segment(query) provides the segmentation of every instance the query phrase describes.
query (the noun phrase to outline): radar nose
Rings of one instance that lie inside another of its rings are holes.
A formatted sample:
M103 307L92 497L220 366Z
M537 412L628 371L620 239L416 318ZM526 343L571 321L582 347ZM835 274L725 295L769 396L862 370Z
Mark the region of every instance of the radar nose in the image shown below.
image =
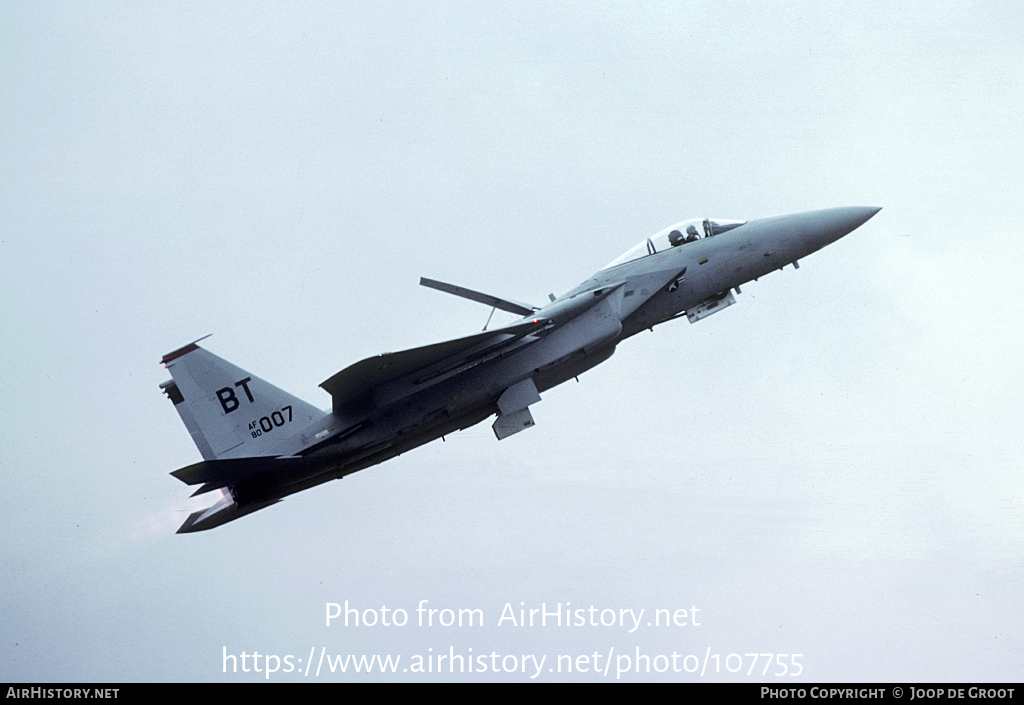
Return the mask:
M845 230L844 234L851 232L862 225L882 209L879 207L844 207L826 210L822 212L832 216L834 220L834 227Z
M841 210L846 210L850 211L850 219L852 223L851 231L861 225L879 212L883 208L879 207L851 207L847 209L838 209Z
M881 207L841 207L799 214L799 218L803 227L805 244L811 252L834 242L858 228L880 211Z

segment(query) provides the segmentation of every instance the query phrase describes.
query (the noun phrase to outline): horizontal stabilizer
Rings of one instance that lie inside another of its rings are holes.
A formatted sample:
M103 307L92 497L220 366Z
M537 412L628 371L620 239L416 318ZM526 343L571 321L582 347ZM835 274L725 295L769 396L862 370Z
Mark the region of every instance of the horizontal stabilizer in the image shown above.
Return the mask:
M476 302L485 304L517 315L528 316L538 309L521 303L504 299L459 286L421 277L420 284L426 287L431 288Z
M202 461L169 473L189 486L200 484L204 485L197 494L234 484L259 473L270 470L293 470L305 465L305 458L290 456L288 457L258 457L212 460Z
M225 495L221 500L209 508L192 513L176 533L191 533L211 529L282 501L280 499L272 500L248 505L241 509L234 502L229 495Z

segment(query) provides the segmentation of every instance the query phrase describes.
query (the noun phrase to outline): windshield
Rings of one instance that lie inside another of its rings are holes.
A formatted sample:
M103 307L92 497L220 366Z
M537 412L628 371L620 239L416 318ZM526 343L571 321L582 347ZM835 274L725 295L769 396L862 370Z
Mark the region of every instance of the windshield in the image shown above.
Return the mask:
M604 267L604 270L624 263L708 237L712 237L743 225L747 221L719 219L702 219L698 218L681 222L667 228L653 236L642 241L622 255Z

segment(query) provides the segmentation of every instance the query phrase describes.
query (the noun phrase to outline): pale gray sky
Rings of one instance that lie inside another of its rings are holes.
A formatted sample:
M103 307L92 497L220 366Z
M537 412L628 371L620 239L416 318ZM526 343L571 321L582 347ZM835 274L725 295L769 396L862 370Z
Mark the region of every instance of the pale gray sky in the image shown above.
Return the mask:
M1021 347L1024 72L1024 14L1011 2L717 2L583 3L7 3L0 10L0 264L0 465L9 495L0 519L0 681L257 681L264 674L222 673L223 653L291 654L296 668L271 680L299 683L311 652L402 656L395 675L320 674L319 680L529 679L530 673L448 674L403 672L416 655L547 655L539 680L614 680L618 655L720 654L720 673L632 673L622 678L774 682L1024 680L1022 413ZM330 399L317 384L357 359L479 330L488 310L417 286L421 274L533 303L569 289L642 238L686 217L752 218L846 204L884 207L863 229L791 268L744 287L737 306L692 326L681 320L626 341L608 363L546 394L534 411L537 427L498 444L487 423L207 533L172 533L201 502L168 473L200 457L159 386L161 355L209 332L208 349L325 409ZM504 605L605 609L700 608L700 627L498 627ZM324 627L325 602L408 611L407 627ZM793 678L726 672L727 654L799 653L804 675ZM473 628L415 627L418 601L436 608L481 608L487 624ZM612 651L610 675L557 672L557 656Z

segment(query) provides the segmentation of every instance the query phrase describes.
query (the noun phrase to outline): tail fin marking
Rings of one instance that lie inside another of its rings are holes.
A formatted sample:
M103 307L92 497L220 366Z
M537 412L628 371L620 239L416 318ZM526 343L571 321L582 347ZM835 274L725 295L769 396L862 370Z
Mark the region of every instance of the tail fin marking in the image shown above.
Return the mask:
M290 455L302 449L301 431L328 415L324 412L192 343L165 356L162 361L174 379L160 385L171 400L192 437L204 460L261 456Z

